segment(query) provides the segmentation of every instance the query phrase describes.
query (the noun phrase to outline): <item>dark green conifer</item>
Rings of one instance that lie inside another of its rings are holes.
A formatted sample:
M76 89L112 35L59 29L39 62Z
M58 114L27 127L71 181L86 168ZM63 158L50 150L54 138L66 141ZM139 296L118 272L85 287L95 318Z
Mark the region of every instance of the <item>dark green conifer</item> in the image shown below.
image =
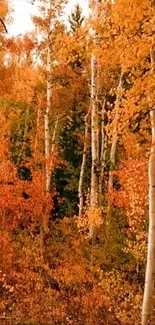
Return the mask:
M71 12L71 14L68 19L70 26L70 30L73 34L77 32L79 28L82 24L84 20L84 16L82 14L82 9L78 3L75 7L74 11Z

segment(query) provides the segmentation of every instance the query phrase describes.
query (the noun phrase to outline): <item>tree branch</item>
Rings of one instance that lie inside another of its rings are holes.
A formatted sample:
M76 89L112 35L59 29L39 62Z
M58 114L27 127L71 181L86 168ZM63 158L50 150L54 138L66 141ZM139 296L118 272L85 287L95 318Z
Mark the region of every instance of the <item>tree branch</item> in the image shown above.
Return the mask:
M3 26L6 33L8 33L6 26L3 20L2 19L1 17L0 20L0 21Z

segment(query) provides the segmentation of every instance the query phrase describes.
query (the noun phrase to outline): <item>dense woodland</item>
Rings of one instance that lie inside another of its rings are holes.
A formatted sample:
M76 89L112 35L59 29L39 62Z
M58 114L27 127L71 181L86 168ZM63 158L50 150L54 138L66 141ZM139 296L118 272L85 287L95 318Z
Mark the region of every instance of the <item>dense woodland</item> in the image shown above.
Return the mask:
M0 325L155 325L155 319L155 194L155 4L155 0L140 0L90 1L90 17L85 17L78 3L68 18L68 27L63 21L62 16L66 4L66 0L29 0L33 6L38 5L38 16L32 17L35 26L34 31L15 37L9 35L8 28L13 18L14 0L0 0L0 262Z

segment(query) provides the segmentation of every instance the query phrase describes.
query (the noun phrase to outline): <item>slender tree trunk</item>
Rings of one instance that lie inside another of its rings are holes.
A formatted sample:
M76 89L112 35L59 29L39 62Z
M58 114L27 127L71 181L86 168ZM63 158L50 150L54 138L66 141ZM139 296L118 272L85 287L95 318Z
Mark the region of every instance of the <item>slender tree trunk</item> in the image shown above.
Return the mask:
M37 110L37 116L36 127L36 131L34 145L34 160L36 163L37 157L38 142L39 132L40 120L41 110L40 112L40 107L38 107Z
M151 320L153 308L153 304L155 288L155 232L155 109L151 109L150 114L151 125L152 131L152 142L150 154L149 165L149 224L148 243L147 262L145 280L145 285L143 301L142 312L142 325L151 325ZM152 75L155 71L155 52L153 51L152 50L151 55Z
M83 190L84 180L84 175L86 164L87 153L88 145L88 136L89 120L89 116L90 112L89 110L85 117L85 130L84 143L83 154L81 168L79 182L78 194L79 196L79 216L81 216L83 211L84 205L84 194Z
M52 93L50 77L51 77L51 58L50 45L48 41L47 54L47 105L45 113L45 162L45 170L46 176L45 174L46 182L46 191L49 192L50 190L51 175L50 174L50 138L49 119L49 115L51 103L51 99Z
M99 80L98 61L97 54L96 56L95 51L92 52L91 61L91 156L92 160L91 171L91 178L90 199L90 207L92 211L98 209L99 205L99 132L98 99L98 94ZM98 12L98 5L100 2L100 0L96 0L95 2L94 13L94 17L97 18ZM98 44L99 39L97 34L94 30L94 36L93 40L95 45L97 46ZM93 239L94 226L92 224L89 229L90 237Z
M105 110L106 98L105 98L102 105L102 112L101 119L102 117L101 126L101 146L100 163L100 169L99 182L99 186L100 206L102 202L103 181L104 179L104 169L105 165L106 151L106 143L105 126Z
M51 144L50 157L50 184L51 182L52 177L53 165L53 159L55 148L56 137L58 126L59 118L58 116L54 124L54 128L52 138Z
M91 147L92 159L91 180L91 190L90 201L91 207L96 208L98 207L99 195L99 131L98 112L97 91L96 83L97 69L97 62L96 58L94 54L92 54L91 71Z
M116 151L118 139L118 129L119 113L120 99L121 101L120 95L120 91L122 88L122 81L123 73L121 72L118 88L117 89L117 93L115 105L115 114L113 124L113 128L112 141L110 155L110 166L109 183L109 191L113 189L113 176L112 172L115 166L116 162Z
M97 57L95 53L93 51L91 59L91 150L92 158L91 179L91 187L90 200L90 204L92 208L97 208L99 203L99 127L98 106L98 89L99 81L98 66ZM97 15L97 10L99 1L97 0L94 12L95 18ZM95 32L94 39L94 44L97 45L98 43L98 37L96 33Z
M57 130L58 127L59 117L57 117L56 121L55 121L53 133L51 145L51 156L53 154L54 150L55 143Z

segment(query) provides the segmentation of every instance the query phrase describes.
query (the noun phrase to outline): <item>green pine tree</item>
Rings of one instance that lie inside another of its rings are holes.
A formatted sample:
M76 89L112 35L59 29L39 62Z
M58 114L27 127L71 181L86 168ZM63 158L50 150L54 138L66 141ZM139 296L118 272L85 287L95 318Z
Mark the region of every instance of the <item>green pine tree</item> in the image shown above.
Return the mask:
M53 216L58 213L58 217L68 216L72 216L78 213L78 189L79 179L81 164L83 149L83 144L79 140L79 135L84 133L84 124L83 119L84 113L82 108L80 110L79 103L75 100L72 106L72 109L70 117L67 120L60 133L59 147L60 149L60 160L67 162L62 166L60 168L56 168L54 175L54 182L56 185L56 190L59 194L61 199L59 205L55 196L54 203L54 207ZM87 189L90 176L89 173L89 167L87 173L86 171L85 178L85 184Z
M78 213L78 188L80 171L83 151L83 143L80 143L79 138L79 134L84 134L84 119L88 98L88 94L84 94L82 103L80 103L78 98L74 98L73 102L70 108L70 113L69 117L65 122L60 132L59 137L60 161L65 161L66 163L60 168L56 168L54 175L53 183L55 184L56 190L59 194L54 197L54 208L52 212L52 216L55 217L72 216ZM82 14L82 10L78 3L68 20L70 24L70 30L74 37L78 40L78 30L83 22L84 18ZM78 76L81 74L84 68L84 58L81 62L81 58L76 50L72 50L72 59L69 64ZM86 188L88 187L89 179L89 167L88 172L85 176L86 184ZM61 200L57 199L60 198Z
M82 24L84 20L84 16L82 14L82 9L78 3L75 7L74 11L71 12L71 14L68 19L70 25L70 29L73 34L77 33L77 32L79 28Z
M78 3L75 7L74 11L72 11L70 17L69 15L68 19L70 26L70 32L74 38L75 38L77 43L79 42L80 38L78 32L84 20L84 17L82 13L82 8L81 8ZM85 61L84 56L85 48L81 48L80 54L77 49L73 49L72 52L72 60L70 60L69 64L72 68L73 69L79 70L80 74L84 69Z

